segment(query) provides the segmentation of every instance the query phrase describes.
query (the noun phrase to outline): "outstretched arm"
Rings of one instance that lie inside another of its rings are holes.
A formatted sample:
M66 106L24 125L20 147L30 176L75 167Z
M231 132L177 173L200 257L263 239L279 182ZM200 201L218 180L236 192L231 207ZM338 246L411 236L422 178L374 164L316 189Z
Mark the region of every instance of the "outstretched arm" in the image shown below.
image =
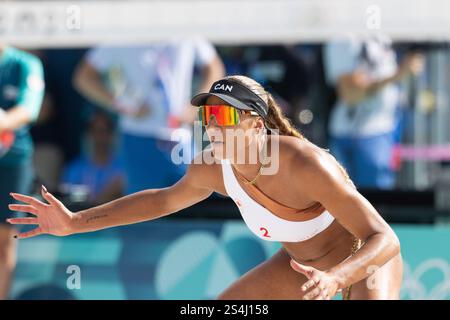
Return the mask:
M75 70L73 80L73 84L77 91L81 94L88 99L101 106L107 109L112 111L116 111L114 104L115 100L114 96L106 87L103 82L101 78L101 73L94 68L88 61L82 60Z
M42 196L49 203L44 203L32 197L11 193L13 198L26 204L12 204L8 206L11 210L31 213L35 217L19 218L13 218L6 220L12 224L34 224L38 227L30 231L19 234L17 238L26 238L46 233L60 236L93 231L116 226L131 224L154 219L171 214L196 203L208 197L213 191L201 177L206 176L201 173L205 165L190 165L185 176L172 186L160 189L151 189L135 193L96 207L74 213L70 211L57 199L42 187Z

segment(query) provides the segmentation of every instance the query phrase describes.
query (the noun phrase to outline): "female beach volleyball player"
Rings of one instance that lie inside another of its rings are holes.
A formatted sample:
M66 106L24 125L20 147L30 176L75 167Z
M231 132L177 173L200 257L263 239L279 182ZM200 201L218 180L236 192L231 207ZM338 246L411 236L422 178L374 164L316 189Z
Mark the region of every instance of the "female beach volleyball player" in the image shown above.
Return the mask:
M356 189L344 170L328 152L311 143L290 125L269 93L255 81L243 76L230 76L215 82L208 93L199 94L192 99L192 104L199 107L199 114L212 146L196 156L185 176L175 184L166 188L145 190L84 211L72 213L42 186L42 196L48 203L20 194L11 194L13 198L26 204L10 204L10 210L32 213L33 217L7 219L12 224L35 224L38 228L19 234L17 238L26 238L45 233L62 236L155 219L178 211L205 199L214 191L231 197L238 206L247 226L261 239L281 242L282 248L269 259L246 273L220 295L218 299L330 299L340 291L345 299L398 299L402 276L402 264L399 241L393 231L372 206ZM245 136L244 144L234 144L231 153L224 152L232 142L226 132L239 130L252 133ZM247 155L237 162L238 155L255 147L259 151L267 148L265 152L258 152L257 161L250 162ZM264 173L274 158L278 157L278 170L272 174ZM218 161L198 161L207 156ZM278 152L272 150L273 142L277 142ZM279 134L270 134L267 129L277 130Z

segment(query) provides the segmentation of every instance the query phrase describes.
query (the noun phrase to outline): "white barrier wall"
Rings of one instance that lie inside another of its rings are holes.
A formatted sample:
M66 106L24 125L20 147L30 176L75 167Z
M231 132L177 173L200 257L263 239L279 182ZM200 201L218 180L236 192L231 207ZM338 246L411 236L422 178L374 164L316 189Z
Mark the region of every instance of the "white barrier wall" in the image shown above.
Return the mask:
M34 47L89 46L100 42L119 43L146 42L158 41L170 37L200 35L208 38L216 44L235 43L264 43L319 42L342 34L383 31L396 40L428 41L433 40L450 40L450 0L417 0L413 1L399 0L380 0L376 1L358 0L201 0L97 1L6 1L0 3L0 39L13 44L26 47Z

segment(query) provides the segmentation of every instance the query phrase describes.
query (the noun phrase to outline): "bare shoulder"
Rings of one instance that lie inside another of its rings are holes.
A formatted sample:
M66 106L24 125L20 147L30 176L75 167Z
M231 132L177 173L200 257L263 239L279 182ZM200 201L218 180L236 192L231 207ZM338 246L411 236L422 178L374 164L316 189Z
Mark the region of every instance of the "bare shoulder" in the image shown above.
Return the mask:
M210 149L206 149L197 154L191 162L188 167L186 174L186 178L189 179L190 183L199 187L207 187L212 189L216 189L217 184L221 181L222 177L221 165L212 155Z
M305 139L301 139L296 137L290 136L278 136L277 138L279 141L279 148L280 154L283 158L283 163L286 159L285 165L298 167L298 163L305 163L305 160L309 165L313 162L317 161L324 156L325 150Z
M319 179L320 180L325 179L329 181L333 180L336 182L347 182L347 175L344 168L338 163L334 156L326 150L307 140L289 136L280 136L279 141L280 155L283 157L282 162L286 167L287 170L297 177L301 178L305 184L314 183Z

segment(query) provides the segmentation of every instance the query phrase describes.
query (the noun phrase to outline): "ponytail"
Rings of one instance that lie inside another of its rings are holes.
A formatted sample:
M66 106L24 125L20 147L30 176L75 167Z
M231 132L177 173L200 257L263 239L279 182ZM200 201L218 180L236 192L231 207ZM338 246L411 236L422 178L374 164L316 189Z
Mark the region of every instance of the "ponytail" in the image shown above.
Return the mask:
M307 140L291 123L289 119L284 116L280 108L275 100L271 94L265 90L259 83L252 79L245 76L240 75L226 76L224 79L228 79L236 81L245 86L259 96L263 101L267 103L268 107L268 114L264 121L267 128L277 130L280 135L293 136L299 138L303 140Z
M283 115L281 110L277 103L271 94L267 92L268 107L269 107L268 111L268 115L265 121L267 125L268 129L277 129L280 135L293 136L302 139L307 139L291 124L290 120Z

